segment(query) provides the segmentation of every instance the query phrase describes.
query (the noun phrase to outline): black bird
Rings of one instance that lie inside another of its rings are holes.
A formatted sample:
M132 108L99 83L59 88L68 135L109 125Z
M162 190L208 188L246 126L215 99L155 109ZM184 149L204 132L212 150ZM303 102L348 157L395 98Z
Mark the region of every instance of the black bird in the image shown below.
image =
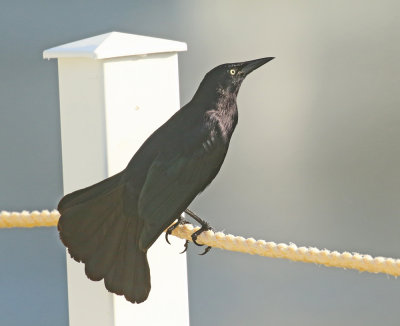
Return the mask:
M196 196L206 188L218 173L225 158L232 134L238 122L238 115L236 99L241 83L248 74L274 58L269 57L245 62L225 64L218 66L207 73L191 101L178 111L146 140L123 171L96 184L64 196L57 207L61 215L58 225L60 237L70 254L76 261L85 263L85 272L88 278L95 281L103 279L106 287L110 292L125 296L127 300L133 303L140 303L146 300L150 291L150 271L146 255L149 248L165 229L185 211L196 218L194 214L186 209ZM199 233L209 228L208 224L200 220L202 227L193 237L194 242Z

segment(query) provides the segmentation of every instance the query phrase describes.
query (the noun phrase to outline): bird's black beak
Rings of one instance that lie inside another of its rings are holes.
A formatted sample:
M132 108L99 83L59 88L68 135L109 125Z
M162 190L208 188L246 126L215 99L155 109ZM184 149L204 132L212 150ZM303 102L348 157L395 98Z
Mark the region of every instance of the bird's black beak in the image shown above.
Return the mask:
M249 61L245 62L242 63L242 67L239 71L245 75L246 75L250 73L254 70L258 68L268 62L275 58L276 57L264 57L266 58L262 58Z

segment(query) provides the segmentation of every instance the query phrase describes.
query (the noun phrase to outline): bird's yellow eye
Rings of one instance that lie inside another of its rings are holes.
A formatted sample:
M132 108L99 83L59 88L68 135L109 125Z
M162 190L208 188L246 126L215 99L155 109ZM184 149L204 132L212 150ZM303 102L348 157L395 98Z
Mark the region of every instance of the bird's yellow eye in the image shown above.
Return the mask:
M236 70L234 69L232 69L229 71L231 75L235 75L236 74Z

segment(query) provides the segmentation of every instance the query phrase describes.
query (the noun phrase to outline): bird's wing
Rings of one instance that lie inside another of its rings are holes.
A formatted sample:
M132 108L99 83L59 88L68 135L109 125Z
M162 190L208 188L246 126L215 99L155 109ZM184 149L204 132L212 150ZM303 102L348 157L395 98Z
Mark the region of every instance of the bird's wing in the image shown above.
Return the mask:
M139 198L138 210L140 218L145 222L140 236L139 245L142 250L149 248L163 231L167 227L183 212L197 195L200 192L208 185L215 176L219 169L222 163L224 155L220 155L218 148L211 139L203 139L195 148L195 150L187 151L171 150L171 149L160 152L151 165L148 171L144 185Z

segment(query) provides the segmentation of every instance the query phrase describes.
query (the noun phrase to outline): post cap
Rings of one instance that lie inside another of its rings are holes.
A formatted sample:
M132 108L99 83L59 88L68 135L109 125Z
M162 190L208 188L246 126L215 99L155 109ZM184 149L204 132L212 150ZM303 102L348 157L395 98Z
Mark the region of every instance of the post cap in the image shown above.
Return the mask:
M47 59L56 58L81 58L104 59L116 57L152 54L157 53L174 52L187 51L187 43L164 39L125 33L117 32L111 32L69 43L48 49L43 52L43 58Z

